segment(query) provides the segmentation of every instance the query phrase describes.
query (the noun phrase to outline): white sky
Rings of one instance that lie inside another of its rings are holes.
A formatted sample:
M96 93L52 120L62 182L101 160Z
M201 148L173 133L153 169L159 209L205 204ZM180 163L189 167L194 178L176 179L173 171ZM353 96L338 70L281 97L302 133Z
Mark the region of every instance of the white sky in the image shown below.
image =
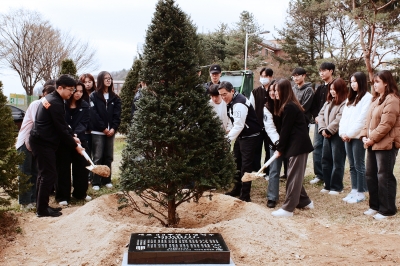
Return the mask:
M22 8L38 11L55 27L68 32L72 35L84 41L88 41L97 51L96 59L99 66L92 74L96 74L102 70L111 71L116 71L130 68L136 55L137 46L144 43L146 31L154 13L157 0L114 0L110 1L98 0L73 0L65 1L43 0L0 0L0 13L7 13L10 8ZM272 39L277 36L274 27L281 28L285 19L286 10L288 6L289 0L249 0L245 1L235 0L175 0L181 9L188 14L200 32L214 31L221 21L232 27L239 19L240 13L245 10L253 14L263 30L268 30L272 33L265 35L265 39ZM3 92L8 98L10 93L16 93L25 94L17 74L4 67L0 67L0 79L3 83Z

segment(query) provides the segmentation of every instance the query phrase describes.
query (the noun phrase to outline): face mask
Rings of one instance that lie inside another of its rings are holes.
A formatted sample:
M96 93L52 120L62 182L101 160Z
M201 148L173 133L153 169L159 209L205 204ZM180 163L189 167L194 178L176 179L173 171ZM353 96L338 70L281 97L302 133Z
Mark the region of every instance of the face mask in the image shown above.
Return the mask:
M260 77L260 83L263 85L269 84L270 83L270 79L268 78L264 78Z

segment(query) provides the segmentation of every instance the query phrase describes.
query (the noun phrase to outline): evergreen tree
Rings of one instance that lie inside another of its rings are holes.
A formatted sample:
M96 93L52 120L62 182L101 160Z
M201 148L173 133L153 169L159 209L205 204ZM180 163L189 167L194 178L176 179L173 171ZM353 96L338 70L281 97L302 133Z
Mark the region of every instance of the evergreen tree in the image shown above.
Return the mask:
M18 176L21 176L20 182L26 183L27 177L19 171L18 166L23 162L24 156L16 151L15 146L15 141L17 136L16 127L13 120L10 108L5 104L7 103L6 98L3 93L1 80L0 82L0 129L0 155L1 153L0 162L0 189L8 196L4 197L0 197L0 206L5 206L10 205L10 199L14 199L18 198Z
M141 60L135 59L132 68L130 69L126 78L123 86L121 90L120 96L122 104L121 117L121 123L119 127L118 131L123 134L128 134L128 129L131 123L131 109L133 100L137 87L138 83L140 82L139 78L139 74L141 70Z
M74 76L76 79L77 77L77 69L75 64L73 60L66 58L68 59L64 59L61 63L60 75L67 74Z
M121 176L121 186L126 191L133 191L144 201L144 205L137 202L128 192L123 193L131 200L131 205L136 211L156 218L165 226L174 227L178 225L179 219L176 209L179 205L191 199L198 200L209 187L225 188L229 186L235 171L235 164L219 120L209 105L197 75L197 68L199 64L199 40L194 27L186 14L171 0L159 0L151 23L147 31L143 55L143 78L147 83L147 89L143 91L143 96L140 101L127 137L127 143L122 155Z

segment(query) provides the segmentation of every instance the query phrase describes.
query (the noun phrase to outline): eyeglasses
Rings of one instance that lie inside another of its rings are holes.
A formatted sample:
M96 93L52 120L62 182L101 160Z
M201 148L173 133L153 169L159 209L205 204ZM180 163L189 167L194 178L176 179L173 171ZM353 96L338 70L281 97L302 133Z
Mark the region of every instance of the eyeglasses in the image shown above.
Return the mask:
M296 78L303 76L304 75L294 75L290 78L293 80Z
M110 78L104 78L105 81L112 81L114 79Z

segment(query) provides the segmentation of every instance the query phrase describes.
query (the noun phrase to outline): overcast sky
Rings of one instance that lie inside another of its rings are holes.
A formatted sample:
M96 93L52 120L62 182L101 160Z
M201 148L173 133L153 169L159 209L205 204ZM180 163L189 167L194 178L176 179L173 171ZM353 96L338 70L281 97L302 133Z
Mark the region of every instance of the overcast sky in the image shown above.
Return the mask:
M55 27L68 32L72 35L84 41L88 41L97 51L96 57L99 68L91 72L95 74L103 70L110 71L116 71L130 68L137 53L137 47L144 43L145 35L154 13L157 0L114 0L110 1L98 0L73 0L65 1L43 0L0 0L0 13L6 13L12 8L23 8L40 12ZM245 1L233 0L176 0L181 9L189 15L199 32L205 32L214 31L219 23L223 22L232 27L239 19L240 13L245 10L253 14L263 30L270 30L270 34L263 37L267 39L273 39L276 34L275 27L280 28L283 24L289 0L249 0ZM17 74L2 66L0 70L0 79L3 83L4 93L8 98L10 93L16 93L25 94Z

